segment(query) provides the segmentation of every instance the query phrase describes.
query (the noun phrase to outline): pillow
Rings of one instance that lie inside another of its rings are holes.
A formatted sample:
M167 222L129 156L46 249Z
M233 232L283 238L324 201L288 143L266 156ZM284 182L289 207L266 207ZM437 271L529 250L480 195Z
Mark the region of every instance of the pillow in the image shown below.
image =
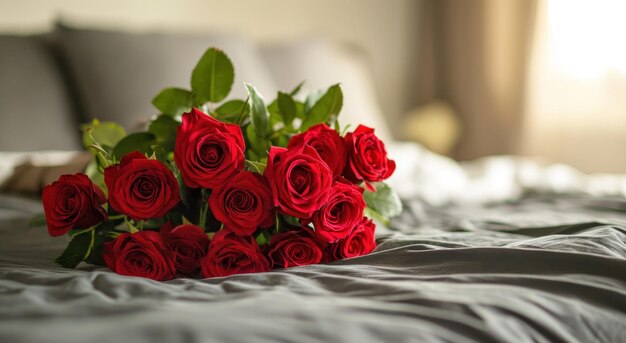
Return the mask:
M75 117L74 107L65 81L53 55L42 36L6 36L0 36L0 151L29 151L47 149L74 150L80 148L79 132Z
M341 125L351 124L353 130L359 123L372 127L380 138L386 141L391 141L391 134L386 120L380 108L373 85L373 79L361 54L357 51L348 47L324 41L312 40L307 40L289 44L266 46L261 49L270 70L280 89L289 91L302 81L305 81L301 94L321 89L325 89L336 83L340 83L344 94L343 105L339 120Z
M86 119L113 120L131 130L138 128L158 111L151 105L152 98L165 87L175 87L190 88L190 76L195 65L207 48L214 46L224 50L230 57L235 67L235 80L229 98L245 98L247 94L243 85L244 81L253 84L263 93L273 93L276 87L257 49L251 42L237 35L205 35L150 33L133 33L92 30L82 30L59 26L56 31L56 37L71 74L83 103Z

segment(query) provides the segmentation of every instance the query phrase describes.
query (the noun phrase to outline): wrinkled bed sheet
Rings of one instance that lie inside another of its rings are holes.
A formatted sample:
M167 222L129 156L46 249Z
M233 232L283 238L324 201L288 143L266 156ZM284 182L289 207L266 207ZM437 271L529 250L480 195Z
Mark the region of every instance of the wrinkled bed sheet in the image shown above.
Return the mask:
M622 198L594 198L587 196L527 196L521 200L489 205L431 207L420 201L407 201L405 213L387 230L379 229L379 248L368 256L336 262L329 265L314 265L266 273L200 280L183 279L161 282L116 275L103 268L84 265L78 270L62 269L51 262L68 241L48 237L45 228L28 227L28 217L41 211L38 201L0 195L0 342L263 342L267 341L330 342L626 342L626 201Z

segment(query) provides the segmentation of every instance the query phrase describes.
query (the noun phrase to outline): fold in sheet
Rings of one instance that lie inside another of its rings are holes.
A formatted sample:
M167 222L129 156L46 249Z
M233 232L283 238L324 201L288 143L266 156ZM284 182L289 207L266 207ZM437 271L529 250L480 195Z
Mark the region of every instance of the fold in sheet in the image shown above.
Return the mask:
M370 255L323 265L314 265L271 272L201 280L183 279L161 282L117 275L104 268L83 265L79 270L67 270L53 265L51 261L63 248L66 240L47 237L45 228L27 228L25 217L38 210L31 202L0 201L0 342L199 342L203 341L256 342L285 341L312 342L626 342L626 213L624 200L548 196L489 206L462 206L435 208L417 201L406 204L406 211L389 230L380 230L378 249Z

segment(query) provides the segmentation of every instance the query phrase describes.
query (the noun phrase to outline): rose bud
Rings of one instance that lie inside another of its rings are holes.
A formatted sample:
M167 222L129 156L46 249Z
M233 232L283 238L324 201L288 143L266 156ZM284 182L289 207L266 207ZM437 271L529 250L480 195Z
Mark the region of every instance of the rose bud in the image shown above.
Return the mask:
M308 229L302 228L298 230L288 231L272 236L269 245L268 256L273 267L282 267L287 268L295 266L301 266L311 264L316 264L321 262L324 256L322 248L322 243L312 236Z
M326 201L333 179L333 175L327 164L322 161L318 153L311 146L303 145L290 149L274 147L270 149L265 175L270 183L274 204L285 214L299 218L310 218Z
M335 260L339 259L356 257L368 254L375 249L376 245L374 233L375 233L375 225L372 220L365 217L361 222L357 224L349 235L345 239L341 240L335 244L330 245L328 250L330 253L330 260Z
M214 189L209 200L210 209L216 219L223 223L225 227L234 233L241 236L252 235L258 227L268 227L273 225L275 221L272 202L271 190L267 181L264 177L258 174L247 171L244 171L237 174L222 185Z
M207 235L201 227L190 224L179 225L175 227L169 222L162 226L160 230L161 236L165 246L171 253L177 273L186 276L193 276L200 269L200 261L207 253L209 244L209 240Z
M134 234L124 233L120 234L115 240L105 243L102 255L106 265L113 271L119 274L123 275L145 277L159 281L172 279L175 275L176 270L174 263L164 245L158 232L150 231L140 231Z
M268 261L261 251L253 236L238 236L234 233L226 229L222 229L216 233L210 242L209 251L205 258L201 262L201 268L202 276L206 278L211 277L216 277L247 273L264 272L270 271L270 265Z
M49 234L56 237L65 234L72 229L84 229L95 225L107 219L107 215L105 209L101 206L106 202L106 198L102 190L97 186L84 174L79 173L72 175L62 175L58 180L43 188L42 202Z
M126 155L122 158L120 163L106 168L104 172L105 183L108 189L110 206L116 211L124 214L134 220L145 220L164 216L171 209L180 202L179 185L174 175L161 161L149 159L139 152L134 152Z
M313 126L303 133L298 134L292 137L289 141L287 147L289 149L306 144L314 148L322 159L329 167L333 172L335 176L341 175L346 165L347 157L347 152L342 138L337 131L322 123Z
M362 220L364 211L366 204L363 195L363 188L348 183L344 180L339 179L334 183L329 196L325 204L313 215L312 220L315 230L315 234L319 239L329 243L333 243L347 236L358 223Z
M385 149L384 143L375 136L374 130L360 124L353 133L348 133L344 139L348 153L349 159L344 174L345 177L352 182L356 183L362 180L365 181L367 189L375 192L375 189L368 183L373 182L379 182L391 176L394 171L396 166L394 161L387 158L387 153Z
M233 124L225 124L194 108L191 112L183 114L182 123L177 132L174 156L176 164L180 170L184 184L192 189L200 187L211 189L221 185L237 171L243 170L245 145L240 126Z

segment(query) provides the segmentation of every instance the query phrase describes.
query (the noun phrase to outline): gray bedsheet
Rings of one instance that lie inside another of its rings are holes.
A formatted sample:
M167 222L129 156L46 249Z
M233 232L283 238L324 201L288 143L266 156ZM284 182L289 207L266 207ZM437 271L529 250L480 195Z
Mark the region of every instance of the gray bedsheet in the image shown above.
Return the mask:
M64 270L50 262L66 245L66 240L48 238L44 228L28 228L26 218L40 210L37 203L18 198L0 197L0 342L263 342L268 341L325 342L626 342L626 202L622 199L596 199L588 197L534 196L519 201L488 206L430 208L417 201L408 203L404 215L394 222L394 230L380 230L379 247L371 255L324 265L316 265L260 274L200 280L183 279L161 282L116 275L105 269L83 265L80 270Z

